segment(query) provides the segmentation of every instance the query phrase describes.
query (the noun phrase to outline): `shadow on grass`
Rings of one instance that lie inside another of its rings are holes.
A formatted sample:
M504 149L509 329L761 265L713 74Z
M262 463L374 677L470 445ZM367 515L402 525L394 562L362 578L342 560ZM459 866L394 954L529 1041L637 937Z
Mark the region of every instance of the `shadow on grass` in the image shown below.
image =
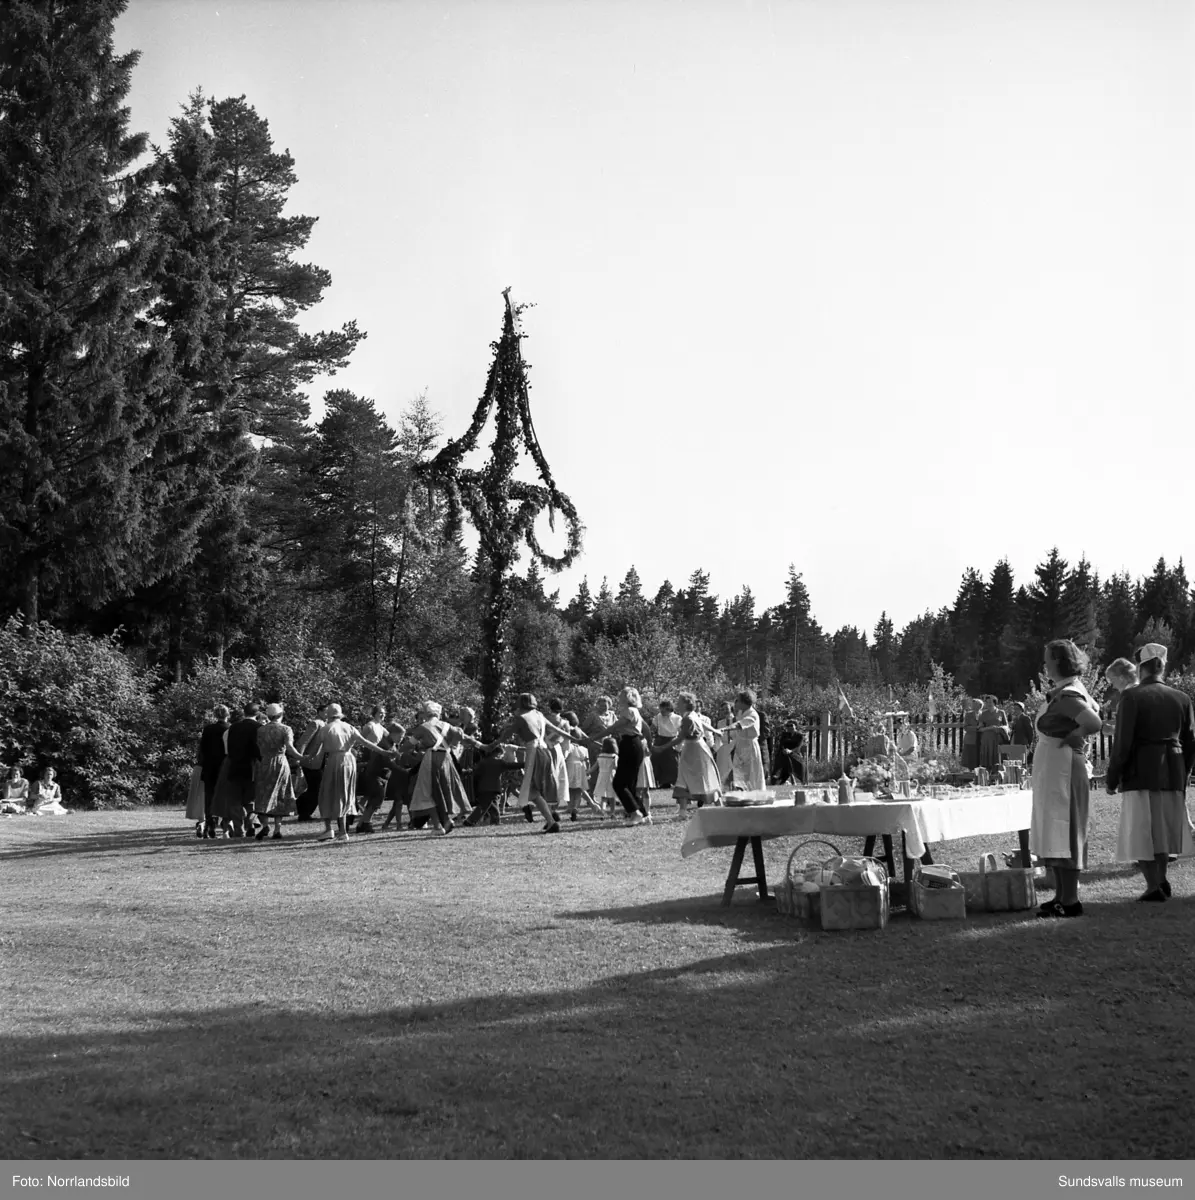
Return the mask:
M1191 1158L1192 1060L1188 1046L1195 1005L1172 960L1189 940L1195 905L1095 904L1089 920L1047 922L1016 913L961 924L902 921L877 934L819 934L774 944L778 931L798 928L746 903L722 910L712 898L559 914L581 922L730 924L749 941L766 926L771 945L694 958L683 965L617 972L588 984L396 1006L383 1002L352 954L326 966L345 981L336 1001L323 1007L219 1001L237 983L235 954L209 1003L92 1022L79 1032L27 1021L29 1032L0 1034L0 1155L11 1158L350 1157L799 1158ZM436 954L437 942L413 939L377 951L401 955ZM975 931L986 927L1017 936L1004 952ZM244 968L255 986L261 962Z

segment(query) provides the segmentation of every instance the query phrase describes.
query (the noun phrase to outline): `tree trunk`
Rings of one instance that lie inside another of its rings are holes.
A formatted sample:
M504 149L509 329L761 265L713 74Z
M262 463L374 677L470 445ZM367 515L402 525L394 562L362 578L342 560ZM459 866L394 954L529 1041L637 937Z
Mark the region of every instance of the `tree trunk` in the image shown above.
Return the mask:
M172 598L174 602L169 621L168 655L167 653L168 667L175 683L181 682L183 673L182 652L182 618L178 606L179 602L177 595Z
M505 625L510 603L507 572L496 566L491 569L489 583L489 602L483 614L482 623L483 640L482 681L483 704L482 723L487 737L492 737L501 724L499 705L506 683L504 671L505 661Z
M36 563L30 563L24 570L21 589L21 597L22 613L26 630L30 635L35 629L39 620L39 571Z

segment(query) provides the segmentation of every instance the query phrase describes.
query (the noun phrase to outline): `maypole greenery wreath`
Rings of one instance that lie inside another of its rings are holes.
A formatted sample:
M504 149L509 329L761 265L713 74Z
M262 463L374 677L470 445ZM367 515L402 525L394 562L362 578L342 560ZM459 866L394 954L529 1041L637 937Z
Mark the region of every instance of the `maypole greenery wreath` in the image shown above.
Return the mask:
M505 310L502 336L491 345L494 354L484 392L463 435L445 445L434 457L414 468L415 481L446 500L446 516L439 536L449 540L460 532L466 516L480 538L479 559L487 575L488 595L482 614L483 654L482 666L483 728L490 735L499 723L499 705L506 686L505 655L505 627L511 600L510 580L522 546L526 545L534 560L553 572L571 565L581 552L583 528L572 500L558 489L536 435L530 409L526 367L520 351L519 317L527 305L512 305L509 287L503 291ZM567 545L558 557L543 549L535 533L535 521L546 508L550 527L555 532L557 511L563 516L567 527ZM465 456L475 449L491 409L495 416L495 431L488 462L479 471L462 467ZM521 445L527 449L538 474L538 484L513 479ZM408 530L417 538L412 498L408 492L403 518Z

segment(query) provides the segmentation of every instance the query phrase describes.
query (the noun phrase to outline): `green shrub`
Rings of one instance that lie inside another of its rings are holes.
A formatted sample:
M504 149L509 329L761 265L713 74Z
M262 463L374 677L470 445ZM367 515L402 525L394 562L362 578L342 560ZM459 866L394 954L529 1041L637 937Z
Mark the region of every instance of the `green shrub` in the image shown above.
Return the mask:
M0 750L6 766L21 765L30 777L47 765L55 767L67 803L110 808L149 801L154 793L155 762L152 693L157 677L136 667L112 638L97 638L84 634L67 634L43 622L28 634L15 616L0 627Z

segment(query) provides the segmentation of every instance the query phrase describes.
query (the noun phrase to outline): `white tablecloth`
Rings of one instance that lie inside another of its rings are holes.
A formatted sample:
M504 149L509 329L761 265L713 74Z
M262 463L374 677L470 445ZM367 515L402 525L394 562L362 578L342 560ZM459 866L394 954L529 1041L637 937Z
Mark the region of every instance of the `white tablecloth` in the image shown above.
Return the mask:
M705 849L734 845L740 837L774 838L796 836L833 835L862 837L904 833L909 857L920 858L929 844L975 836L1029 829L1033 794L1029 790L1006 789L997 791L973 791L952 799L903 800L899 802L793 806L791 802L759 807L705 807L697 811L685 828L681 854L686 858Z

